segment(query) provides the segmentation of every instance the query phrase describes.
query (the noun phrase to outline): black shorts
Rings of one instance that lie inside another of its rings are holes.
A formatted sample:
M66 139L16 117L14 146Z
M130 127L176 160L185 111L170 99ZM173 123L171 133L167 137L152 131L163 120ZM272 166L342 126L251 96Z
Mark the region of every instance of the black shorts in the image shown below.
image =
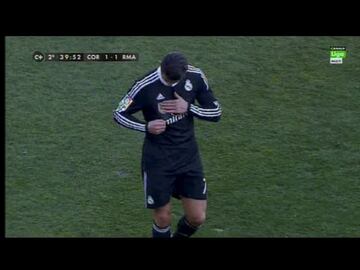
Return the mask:
M170 201L171 196L179 199L182 197L203 200L207 200L207 188L203 172L201 158L196 143L197 142L177 147L167 147L153 143L149 141L145 140L143 151L142 164L142 173L145 197L145 207L155 209L165 205Z

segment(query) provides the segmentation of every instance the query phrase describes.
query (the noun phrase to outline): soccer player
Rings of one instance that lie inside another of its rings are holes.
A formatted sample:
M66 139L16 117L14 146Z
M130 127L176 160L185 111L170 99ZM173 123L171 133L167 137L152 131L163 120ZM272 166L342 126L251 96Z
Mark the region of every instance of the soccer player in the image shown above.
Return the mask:
M142 173L145 197L145 206L153 210L153 216L152 237L157 238L187 238L194 234L205 221L207 204L207 187L197 144L194 133L194 117L204 120L218 122L222 113L221 108L213 93L203 72L198 68L189 65L184 55L178 52L166 54L159 67L153 70L141 79L136 81L120 102L118 108L113 112L113 117L116 122L124 127L145 133L142 158ZM176 232L171 236L171 196L181 200L185 215L178 221ZM141 110L145 121L141 121L132 115Z

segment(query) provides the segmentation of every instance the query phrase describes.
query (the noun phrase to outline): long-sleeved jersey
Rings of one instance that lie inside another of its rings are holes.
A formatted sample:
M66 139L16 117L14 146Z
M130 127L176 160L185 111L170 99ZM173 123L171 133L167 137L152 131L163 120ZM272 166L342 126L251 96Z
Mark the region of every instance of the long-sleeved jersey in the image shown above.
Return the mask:
M195 140L193 120L194 116L203 120L218 122L222 112L220 106L208 84L208 82L203 72L199 69L189 65L186 73L183 79L174 84L170 85L162 78L160 67L152 71L141 79L136 81L120 102L118 107L113 113L113 117L116 122L124 127L147 133L145 138L162 145L178 145ZM175 99L174 92L181 96L189 104L187 113L179 114L161 113L159 109L159 103L165 100ZM147 132L147 122L157 119L164 119L167 125L165 131L159 135L155 135ZM145 122L141 121L132 115L138 111L142 111ZM197 100L198 105L194 104Z

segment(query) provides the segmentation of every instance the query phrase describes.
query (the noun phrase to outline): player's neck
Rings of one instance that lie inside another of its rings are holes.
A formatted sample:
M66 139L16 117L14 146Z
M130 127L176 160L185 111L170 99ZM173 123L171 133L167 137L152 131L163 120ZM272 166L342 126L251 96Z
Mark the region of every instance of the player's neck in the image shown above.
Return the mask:
M172 87L176 86L179 82L180 81L174 82L176 83L169 82L166 78L162 73L161 71L161 67L158 67L158 74L161 82L166 86Z

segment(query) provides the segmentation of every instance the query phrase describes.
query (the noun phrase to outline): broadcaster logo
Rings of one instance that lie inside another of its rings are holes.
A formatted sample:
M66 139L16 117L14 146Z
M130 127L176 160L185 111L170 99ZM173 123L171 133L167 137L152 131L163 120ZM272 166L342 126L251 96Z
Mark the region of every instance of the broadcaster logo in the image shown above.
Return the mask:
M343 59L345 59L347 54L346 47L342 46L330 46L330 64L341 64L343 63Z

